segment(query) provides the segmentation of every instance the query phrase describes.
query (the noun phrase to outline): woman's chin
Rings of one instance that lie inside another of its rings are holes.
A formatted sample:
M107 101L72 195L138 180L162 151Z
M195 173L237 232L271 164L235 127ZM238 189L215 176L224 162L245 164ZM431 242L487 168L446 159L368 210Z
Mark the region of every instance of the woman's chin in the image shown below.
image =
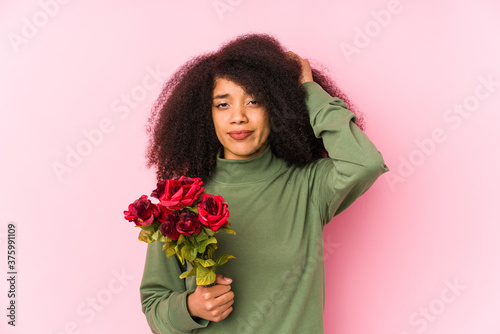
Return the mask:
M260 147L258 148L243 148L238 149L230 150L225 149L224 156L225 159L238 160L247 160L261 154L265 147Z

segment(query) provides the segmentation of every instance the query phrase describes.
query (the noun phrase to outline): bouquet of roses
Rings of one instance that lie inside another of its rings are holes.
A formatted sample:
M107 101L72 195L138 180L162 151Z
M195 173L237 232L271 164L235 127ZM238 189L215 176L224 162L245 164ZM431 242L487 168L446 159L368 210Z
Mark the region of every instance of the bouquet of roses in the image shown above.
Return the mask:
M181 279L195 275L197 285L211 285L216 281L215 269L235 256L229 255L221 255L214 261L214 252L217 248L217 240L214 234L221 230L232 234L236 233L229 228L230 224L227 220L229 213L227 205L222 197L205 193L202 180L198 178L190 178L182 176L177 180L162 180L157 183L157 187L150 196L158 200L157 204L153 203L145 194L129 205L128 211L124 211L125 219L136 224L140 229L139 240L149 243L156 241L165 242L163 249L168 257L177 255L183 265L187 261L192 267L180 275Z

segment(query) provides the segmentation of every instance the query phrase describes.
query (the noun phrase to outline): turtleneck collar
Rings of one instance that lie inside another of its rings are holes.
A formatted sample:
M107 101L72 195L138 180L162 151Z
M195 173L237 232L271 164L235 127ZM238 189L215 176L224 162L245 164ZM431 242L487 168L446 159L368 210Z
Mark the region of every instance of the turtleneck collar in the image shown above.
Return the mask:
M262 181L279 172L284 165L284 161L274 156L271 149L269 144L260 155L246 160L234 160L221 158L221 152L217 153L216 167L211 179L216 182L226 184L233 184L254 183Z

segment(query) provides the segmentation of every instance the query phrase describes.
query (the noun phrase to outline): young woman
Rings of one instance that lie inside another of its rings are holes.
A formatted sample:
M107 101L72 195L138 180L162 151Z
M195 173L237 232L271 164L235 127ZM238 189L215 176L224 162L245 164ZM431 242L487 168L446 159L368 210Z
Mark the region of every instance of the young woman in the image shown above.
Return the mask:
M178 276L185 270L176 257L167 258L160 243L149 244L141 289L143 310L153 333L204 333L230 334L323 333L324 269L322 233L326 224L363 194L387 168L380 153L358 126L359 122L346 96L322 73L311 68L308 62L293 53L285 51L278 41L267 35L246 35L229 42L216 52L197 57L186 64L167 82L155 106L150 122L151 141L148 151L149 164L156 167L158 180L183 176L203 178L206 192L222 196L229 205L231 227L238 235L218 235L218 242L223 252L237 257L220 268L215 287L196 286L193 276L181 281Z

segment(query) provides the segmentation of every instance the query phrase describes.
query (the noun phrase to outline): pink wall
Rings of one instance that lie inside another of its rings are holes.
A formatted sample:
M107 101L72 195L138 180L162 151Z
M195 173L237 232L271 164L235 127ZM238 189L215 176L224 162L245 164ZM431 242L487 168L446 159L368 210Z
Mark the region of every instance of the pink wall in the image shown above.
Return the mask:
M154 186L154 172L144 167L145 121L163 79L190 57L218 47L220 43L244 32L271 32L295 53L324 64L366 115L367 132L382 152L392 172L383 176L365 196L328 226L325 233L327 259L326 332L343 334L494 333L500 332L500 281L499 220L496 213L499 162L500 48L498 41L500 4L496 0L414 1L313 1L215 0L135 2L46 0L24 1L3 0L0 6L0 48L1 200L0 253L6 254L8 221L17 223L17 327L7 326L8 281L0 279L1 333L148 333L148 327L140 309L139 289L146 245L137 241L133 228L123 220L122 213L128 203ZM5 255L1 255L2 278L7 276ZM84 156L70 156L75 149Z

